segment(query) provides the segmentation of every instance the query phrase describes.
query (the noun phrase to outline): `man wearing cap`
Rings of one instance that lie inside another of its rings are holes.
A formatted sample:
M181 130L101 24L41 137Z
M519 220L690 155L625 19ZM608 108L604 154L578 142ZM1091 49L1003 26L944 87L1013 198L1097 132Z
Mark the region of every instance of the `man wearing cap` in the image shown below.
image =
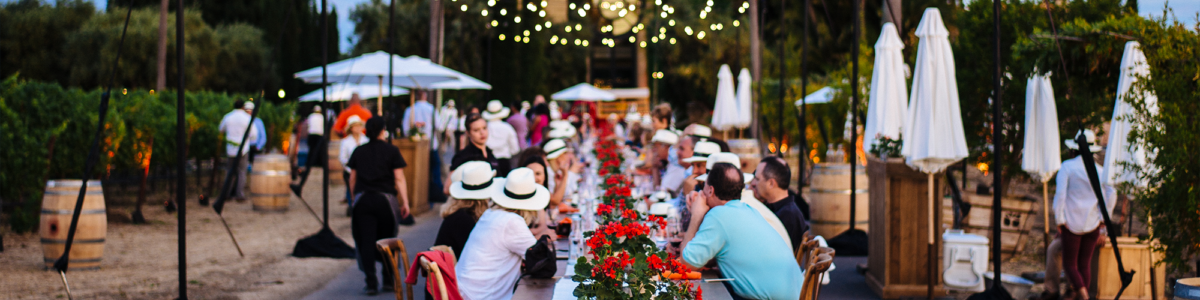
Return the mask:
M491 149L497 160L499 165L497 169L497 176L506 177L508 172L512 167L511 157L521 150L515 130L512 126L503 120L509 116L511 110L503 105L499 100L492 100L488 103L487 108L482 114L483 118L487 121L488 134L487 147Z
M224 116L219 125L219 131L225 136L225 152L230 161L236 163L235 169L236 183L232 191L222 191L228 196L240 201L246 200L245 193L245 185L248 163L248 154L252 142L258 138L259 132L252 124L252 116L243 109L247 105L253 105L247 102L238 101L235 105L234 110ZM239 144L242 156L238 157L239 149ZM243 136L249 138L243 143ZM250 135L245 135L248 130Z
M694 269L699 269L713 259L717 261L723 277L733 279L726 283L734 299L798 299L803 282L803 277L790 246L784 238L771 233L771 225L757 216L758 212L743 201L744 175L735 165L723 162L715 165L709 174L709 183L702 192L693 192L687 197L692 213L689 229L685 232L681 245L682 249L680 257L683 262Z
M357 93L353 93L350 100L348 102L348 107L339 114L336 121L333 126L333 130L340 136L345 136L344 130L350 116L355 115L359 116L360 119L365 120L369 120L372 116L371 112L361 106L361 98Z
M755 172L755 176L749 187L757 201L761 201L780 221L788 234L792 246L798 248L802 242L804 233L809 229L805 217L788 191L791 173L787 166L776 156L770 156L759 163Z
M428 100L422 97L415 101L414 105L406 109L402 118L402 127L405 134L411 136L416 132L430 140L429 168L428 169L429 174L428 186L429 190L428 197L428 202L433 203L441 203L445 202L445 195L441 192L443 185L441 174L441 158L438 154L439 140L434 136L435 108Z

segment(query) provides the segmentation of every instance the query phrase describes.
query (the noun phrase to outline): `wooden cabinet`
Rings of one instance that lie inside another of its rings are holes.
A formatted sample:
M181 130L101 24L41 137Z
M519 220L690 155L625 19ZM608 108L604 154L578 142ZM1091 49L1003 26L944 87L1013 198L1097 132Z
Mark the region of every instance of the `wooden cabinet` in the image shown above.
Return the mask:
M934 189L930 191L928 187L928 175L910 168L900 159L881 160L877 158L868 158L869 193L870 198L869 250L867 280L869 287L884 299L894 299L902 297L923 297L927 295L929 268L928 226L935 226L934 243L935 258L934 263L935 296L946 295L945 289L941 282L942 261L935 257L942 247L940 222L943 210L939 207L934 208L934 224L930 222L928 193L935 192L936 206L940 206L941 195L945 182L941 173L935 175Z
M430 160L430 141L426 139L415 141L408 138L397 138L392 140L393 145L397 146L408 165L404 169L410 207L410 213L413 215L418 215L430 209L428 201L429 176Z
M1161 258L1159 254L1153 252L1148 241L1140 244L1137 237L1118 237L1117 240L1126 270L1134 269L1133 281L1121 296L1121 299L1133 300L1138 299L1165 299L1165 266L1159 266L1155 268L1154 263ZM1113 299L1121 286L1118 269L1112 246L1107 236L1100 236L1106 243L1098 252L1098 263L1093 270L1095 282L1091 285L1097 289L1096 295L1098 299L1106 300Z

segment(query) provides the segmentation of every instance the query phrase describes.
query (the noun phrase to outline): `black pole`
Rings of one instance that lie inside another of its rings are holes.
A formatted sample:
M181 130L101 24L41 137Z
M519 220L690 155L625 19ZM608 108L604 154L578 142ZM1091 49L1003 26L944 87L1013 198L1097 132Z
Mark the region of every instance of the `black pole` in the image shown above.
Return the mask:
M807 148L808 144L807 139L807 134L806 103L805 98L807 94L807 58L809 26L808 16L811 8L811 0L804 0L803 28L801 58L800 66L801 86L800 98L801 104L798 109L799 111L798 125L800 133L797 149L799 153L798 160L798 167L797 191L801 191L804 186L805 166L808 153Z
M786 78L786 58L785 54L786 34L786 30L787 24L785 14L785 5L787 0L780 0L780 10L779 14L780 18L779 22L780 26L779 39L779 69L780 73L779 80L779 96L778 111L780 135L779 138L779 157L785 157L787 153L783 153L782 146L786 138L787 132L783 125L785 105L785 98L786 90L785 86Z
M325 121L325 128L326 133L322 139L321 146L317 153L323 154L318 157L323 159L320 163L323 167L323 181L322 188L323 210L323 216L324 228L329 228L328 222L329 218L328 198L329 194L329 182L327 149L331 134L331 122ZM322 17L321 21L322 29L322 100L321 105L324 111L328 111L327 90L328 83L327 76L328 52L328 16L326 0L321 0L321 6Z
M852 71L850 82L852 93L851 105L850 109L851 113L852 125L850 129L851 133L851 139L848 154L850 162L850 214L849 221L851 230L855 230L856 217L857 195L856 191L857 157L857 147L856 143L858 138L857 130L858 122L859 91L858 85L859 63L859 46L860 40L862 5L861 0L854 0L854 15L852 55Z
M186 124L185 115L185 68L184 64L185 52L184 11L184 0L177 0L176 15L177 82L177 111L176 116L177 122L176 131L177 177L176 200L177 210L178 270L179 300L187 300L186 247L186 205L185 196L186 192L185 175L185 156L186 142L184 138Z
M395 16L394 5L395 0L389 0L389 19L387 31L387 40L389 44L388 75L388 96L392 95L393 89L393 83L394 77L393 73L394 63L392 56L395 52L395 38L393 29ZM381 107L379 111L383 111ZM345 187L348 189L352 187ZM389 135L390 140L391 135Z
M1002 119L1000 119L1002 98L1001 81L1001 48L1000 41L1001 29L1000 0L993 0L994 34L993 38L994 48L994 72L993 76L994 94L992 105L992 135L994 154L992 162L994 170L992 175L993 179L993 194L992 227L993 274L994 278L1001 278L1001 243L994 241L1001 241L1001 233L1000 226L1003 190L1001 175L1003 171L1002 158L1003 152L1001 130Z

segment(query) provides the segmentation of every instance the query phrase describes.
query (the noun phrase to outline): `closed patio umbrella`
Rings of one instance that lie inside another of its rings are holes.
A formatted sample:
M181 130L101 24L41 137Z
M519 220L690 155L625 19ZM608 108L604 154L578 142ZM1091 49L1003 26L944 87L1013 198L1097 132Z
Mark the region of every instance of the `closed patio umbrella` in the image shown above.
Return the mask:
M866 151L871 151L874 147L873 141L880 136L884 136L894 139L900 138L905 122L905 115L908 110L908 103L904 60L902 50L904 46L894 24L889 22L884 25L881 36L875 45L876 53L874 64L875 68L872 75L870 99L864 132Z
M1024 147L1022 157L1022 169L1043 185L1043 204L1044 224L1050 224L1048 215L1049 211L1048 182L1061 167L1061 148L1056 105L1049 75L1042 75L1034 74L1027 80L1024 137ZM1049 240L1049 226L1044 226L1044 245L1048 246Z
M717 91L711 125L714 128L722 131L726 131L734 127L737 120L738 108L734 87L733 79L733 75L728 65L721 65L718 74L718 80Z
M1120 183L1130 183L1143 188L1147 183L1137 177L1137 172L1127 171L1120 163L1129 163L1142 168L1148 168L1153 167L1146 162L1153 153L1148 153L1143 146L1128 141L1129 133L1133 130L1135 125L1129 119L1133 117L1136 111L1134 104L1130 102L1132 98L1141 97L1148 112L1152 115L1156 115L1158 110L1156 95L1149 91L1136 91L1132 89L1134 83L1138 80L1138 76L1149 77L1149 68L1144 54L1140 49L1140 44L1135 41L1131 41L1126 44L1121 64L1121 72L1119 77L1116 103L1110 129L1104 164L1105 167L1101 176L1101 183L1109 185L1116 185Z
M904 133L902 152L907 165L921 172L928 174L928 243L929 259L927 263L932 270L934 264L934 243L935 239L934 222L934 174L963 159L968 155L962 123L955 73L955 64L948 38L949 33L944 25L938 8L927 8L915 32L920 39L910 97L911 101ZM936 271L930 270L929 277L930 292L935 282L933 275Z
M737 118L733 125L736 129L744 129L748 127L752 124L753 117L752 110L752 93L751 89L752 81L752 77L748 69L744 68L739 72L735 98L737 102Z

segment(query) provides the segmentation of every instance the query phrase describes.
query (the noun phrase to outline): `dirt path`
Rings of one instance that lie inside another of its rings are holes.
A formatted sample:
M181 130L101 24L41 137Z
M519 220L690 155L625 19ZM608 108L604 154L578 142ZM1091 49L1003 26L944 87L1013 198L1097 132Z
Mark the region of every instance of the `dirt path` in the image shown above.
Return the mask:
M252 211L250 203L228 202L224 214L246 255L240 258L218 218L211 208L198 206L195 198L189 199L187 224L189 297L196 299L293 299L300 298L319 288L353 264L353 259L297 258L289 256L296 241L319 230L321 226L300 202L299 198L293 197L288 211L284 213L260 213ZM176 215L166 213L161 206L148 205L144 211L148 224L135 225L110 222L103 261L99 270L67 272L74 297L81 299L172 299L178 294ZM58 274L45 270L39 236L35 232L21 235L5 234L4 249L0 256L0 299L30 299L67 298ZM340 174L331 175L330 199L331 228L351 246L350 218L345 215ZM316 170L304 191L305 197L320 215L320 170Z

